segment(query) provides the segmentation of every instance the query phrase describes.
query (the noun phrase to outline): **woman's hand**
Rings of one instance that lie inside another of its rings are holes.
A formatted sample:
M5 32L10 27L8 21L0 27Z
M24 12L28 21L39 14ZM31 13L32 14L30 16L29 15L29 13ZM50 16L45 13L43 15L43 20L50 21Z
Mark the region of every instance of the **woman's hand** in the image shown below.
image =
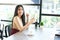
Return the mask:
M35 21L35 19L33 18L29 21L32 23L36 22Z

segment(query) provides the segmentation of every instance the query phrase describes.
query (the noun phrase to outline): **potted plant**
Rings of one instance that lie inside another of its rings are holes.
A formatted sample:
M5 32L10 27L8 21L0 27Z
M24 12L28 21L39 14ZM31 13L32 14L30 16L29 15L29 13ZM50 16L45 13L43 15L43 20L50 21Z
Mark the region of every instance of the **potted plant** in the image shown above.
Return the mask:
M43 22L40 22L40 28L43 28L44 24Z

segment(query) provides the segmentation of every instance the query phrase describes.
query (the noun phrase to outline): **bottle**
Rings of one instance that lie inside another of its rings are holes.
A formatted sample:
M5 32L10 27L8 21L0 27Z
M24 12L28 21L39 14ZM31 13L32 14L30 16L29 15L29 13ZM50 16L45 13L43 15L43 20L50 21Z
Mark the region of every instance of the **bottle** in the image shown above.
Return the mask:
M35 24L35 29L37 29L37 18Z

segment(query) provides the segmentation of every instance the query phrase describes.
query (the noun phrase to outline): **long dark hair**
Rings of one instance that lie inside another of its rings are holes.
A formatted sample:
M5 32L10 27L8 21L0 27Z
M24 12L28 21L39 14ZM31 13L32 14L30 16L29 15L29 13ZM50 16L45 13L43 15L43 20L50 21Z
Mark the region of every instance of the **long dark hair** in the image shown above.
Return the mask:
M23 9L23 15L21 16L22 20L23 26L25 25L25 14L24 9L22 5L17 5L15 9L14 16L13 18L19 14L17 12L19 7L22 7ZM12 23L13 23L13 22L12 21Z

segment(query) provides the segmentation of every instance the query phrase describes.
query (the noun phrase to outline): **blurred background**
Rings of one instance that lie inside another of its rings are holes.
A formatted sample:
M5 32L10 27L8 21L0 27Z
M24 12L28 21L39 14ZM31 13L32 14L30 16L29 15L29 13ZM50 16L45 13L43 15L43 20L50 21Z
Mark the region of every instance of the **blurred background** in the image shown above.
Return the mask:
M0 0L0 28L2 28L3 27L5 31L5 26L12 24L12 19L14 15L15 7L18 5L22 4L24 8L25 12L25 16L26 19L25 19L27 23L27 19L29 20L28 21L33 17L35 18L36 22L32 24L36 25L34 24L37 23L38 27L49 28L56 28L54 27L59 28L60 31L60 0ZM27 15L26 14L28 14L28 19L27 16ZM5 32L4 33L5 35Z
M39 20L40 8L40 0L22 0L24 1L20 0L0 0L0 19L2 24L4 24L4 26L12 23L12 19L14 15L15 7L18 5L22 4L24 8L25 12L25 17L26 19L25 19L27 23L27 19L26 13L27 14L29 15L28 20L28 21L33 17L36 17L34 18L38 20L37 21L39 24ZM36 16L34 16L34 15L35 15Z
M33 17L35 17L36 21L37 21L39 26L40 26L40 22L44 22L43 23L44 28L51 28L55 27L55 26L59 21L60 23L60 7L59 3L60 5L60 0L22 0L24 1L20 0L12 0L14 1L10 0L0 0L0 17L1 23L5 25L10 24L11 24L12 19L14 14L14 12L16 5L21 4L23 5L25 12L25 17L27 13L28 15L29 13L29 20ZM27 18L26 16L26 20L27 22Z
M42 26L49 28L54 28L57 23L60 22L60 7L59 3L60 5L60 0L28 0L30 1L26 0L21 1L23 0L12 0L14 1L10 0L0 0L0 20L3 20L1 21L2 23L2 24L6 25L7 24L11 24L12 19L14 14L14 12L16 5L21 4L23 5L25 11L25 15L28 14L29 14L29 21L32 17L36 17L35 18L37 21L39 26L40 26L40 22L43 22L44 25ZM27 18L26 16L26 20L27 22Z

